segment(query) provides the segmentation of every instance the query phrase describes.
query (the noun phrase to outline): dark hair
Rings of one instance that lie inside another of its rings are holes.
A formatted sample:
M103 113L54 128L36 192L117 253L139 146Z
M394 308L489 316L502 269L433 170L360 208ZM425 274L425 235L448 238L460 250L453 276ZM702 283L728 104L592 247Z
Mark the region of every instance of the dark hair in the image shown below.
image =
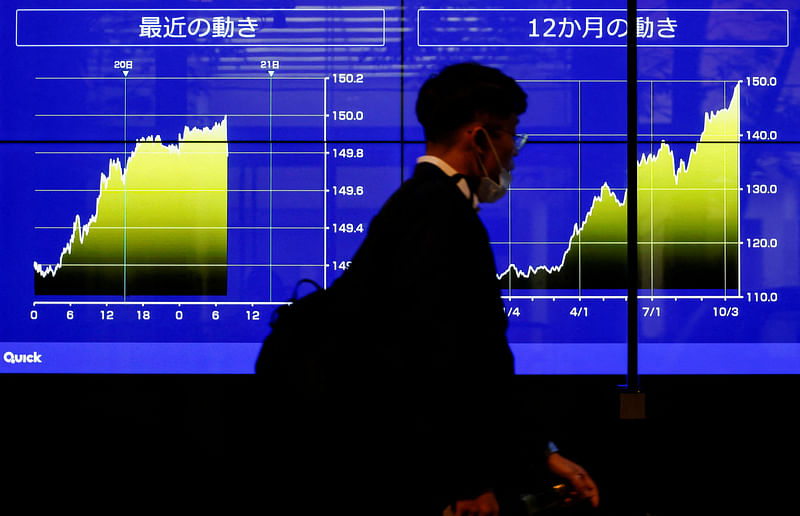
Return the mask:
M466 62L448 66L427 79L420 90L416 105L416 115L424 130L426 140L434 142L446 141L457 129L475 120L482 114L498 118L505 118L523 113L527 107L527 95L514 80L497 69L484 66L474 62Z

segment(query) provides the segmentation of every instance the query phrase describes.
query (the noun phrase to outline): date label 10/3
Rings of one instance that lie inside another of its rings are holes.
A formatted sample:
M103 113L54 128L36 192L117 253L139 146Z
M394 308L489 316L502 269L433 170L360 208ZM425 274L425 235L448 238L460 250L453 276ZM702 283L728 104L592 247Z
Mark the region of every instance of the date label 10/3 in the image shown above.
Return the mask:
M713 312L715 317L730 318L738 317L740 313L739 307L735 306L713 306Z

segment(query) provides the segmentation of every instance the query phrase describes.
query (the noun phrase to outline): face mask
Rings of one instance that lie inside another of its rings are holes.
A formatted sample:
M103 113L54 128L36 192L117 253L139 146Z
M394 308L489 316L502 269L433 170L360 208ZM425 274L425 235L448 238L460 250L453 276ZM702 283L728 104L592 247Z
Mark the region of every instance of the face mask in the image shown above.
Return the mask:
M489 177L488 173L480 159L478 162L484 174L481 178L476 192L479 202L484 203L492 203L502 198L506 193L512 179L510 172L503 165L488 135L485 130L481 128L487 136L487 140L495 156L500 171L499 178L500 182L499 184Z
M480 203L492 203L502 198L506 193L511 181L511 174L503 168L501 168L500 180L499 184L487 176L482 176L478 186L476 194Z

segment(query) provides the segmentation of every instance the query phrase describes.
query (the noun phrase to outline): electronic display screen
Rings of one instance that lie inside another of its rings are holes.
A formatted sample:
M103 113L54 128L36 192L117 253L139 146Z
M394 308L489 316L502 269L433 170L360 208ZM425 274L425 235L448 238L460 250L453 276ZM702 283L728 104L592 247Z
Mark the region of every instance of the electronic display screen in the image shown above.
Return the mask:
M170 3L94 0L72 5L49 1L4 2L0 15L0 51L7 69L0 87L0 192L6 239L0 259L1 372L100 373L251 373L273 311L288 301L302 278L329 287L346 269L380 207L412 172L416 159L425 153L424 135L413 110L423 80L447 65L470 60L498 68L518 81L529 99L517 129L528 141L516 158L511 189L501 201L481 206L479 215L488 229L509 322L508 338L518 374L625 374L627 365L627 229L629 109L636 109L638 150L639 367L642 374L800 373L798 187L800 78L794 51L796 13L788 1L638 1L637 27L628 27L626 1L381 2L181 1ZM629 76L628 30L637 30L637 75ZM637 105L628 102L628 81L637 81Z

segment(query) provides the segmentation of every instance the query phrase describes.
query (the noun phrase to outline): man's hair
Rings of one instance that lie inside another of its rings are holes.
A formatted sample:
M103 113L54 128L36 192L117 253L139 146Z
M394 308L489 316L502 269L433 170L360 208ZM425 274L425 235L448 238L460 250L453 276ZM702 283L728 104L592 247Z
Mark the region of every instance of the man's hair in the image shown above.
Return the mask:
M527 104L527 95L514 80L497 69L484 66L474 62L467 62L448 66L427 79L420 90L416 105L417 118L423 127L426 141L435 142L446 142L457 129L484 116L503 119L526 112Z

